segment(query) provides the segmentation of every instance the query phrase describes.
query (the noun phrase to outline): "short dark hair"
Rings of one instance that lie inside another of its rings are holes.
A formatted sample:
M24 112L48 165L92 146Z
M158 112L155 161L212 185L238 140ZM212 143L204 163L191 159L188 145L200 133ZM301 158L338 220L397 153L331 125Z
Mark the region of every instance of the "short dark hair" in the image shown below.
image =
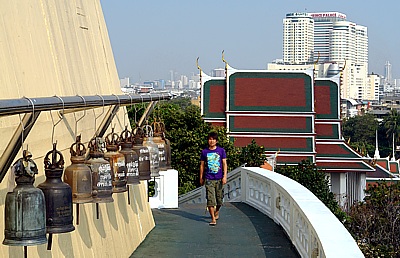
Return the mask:
M218 136L217 132L213 131L212 131L210 132L209 133L207 139L212 138L216 140L218 140Z

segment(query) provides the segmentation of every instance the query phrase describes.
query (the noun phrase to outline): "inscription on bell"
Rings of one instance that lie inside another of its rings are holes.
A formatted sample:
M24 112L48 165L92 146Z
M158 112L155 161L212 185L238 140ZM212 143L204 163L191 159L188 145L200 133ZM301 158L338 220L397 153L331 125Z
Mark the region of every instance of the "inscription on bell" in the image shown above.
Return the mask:
M138 166L138 161L133 161L131 162L130 162L126 164L127 170L127 176L137 176L139 175Z
M98 169L99 177L98 176L99 180L97 183L97 186L100 187L105 187L112 186L111 167L109 163L107 164L100 164Z
M71 207L67 206L56 207L56 212L59 217L66 217L71 216L72 212Z

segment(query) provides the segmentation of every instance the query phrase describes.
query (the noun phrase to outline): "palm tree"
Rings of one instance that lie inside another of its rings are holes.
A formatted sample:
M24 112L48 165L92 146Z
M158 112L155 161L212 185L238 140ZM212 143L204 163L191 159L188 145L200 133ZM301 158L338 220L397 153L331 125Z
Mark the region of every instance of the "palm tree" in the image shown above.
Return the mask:
M388 140L392 138L393 143L394 141L394 146L396 146L396 142L398 142L400 134L400 115L397 111L396 109L392 109L390 112L389 116L385 118L384 122L384 126L386 131L386 136Z

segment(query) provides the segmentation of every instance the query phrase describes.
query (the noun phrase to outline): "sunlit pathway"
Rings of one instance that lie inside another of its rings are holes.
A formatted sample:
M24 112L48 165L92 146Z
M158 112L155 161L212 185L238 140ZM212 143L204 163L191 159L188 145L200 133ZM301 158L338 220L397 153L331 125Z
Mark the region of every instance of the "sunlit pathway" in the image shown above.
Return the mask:
M145 240L132 255L131 257L286 257L299 257L295 249L281 227L275 224L270 218L253 208L243 203L227 203L222 207L219 219L216 226L209 226L210 217L205 212L205 205L193 204L187 204L183 205L178 209L173 209L153 210L156 226L149 234Z

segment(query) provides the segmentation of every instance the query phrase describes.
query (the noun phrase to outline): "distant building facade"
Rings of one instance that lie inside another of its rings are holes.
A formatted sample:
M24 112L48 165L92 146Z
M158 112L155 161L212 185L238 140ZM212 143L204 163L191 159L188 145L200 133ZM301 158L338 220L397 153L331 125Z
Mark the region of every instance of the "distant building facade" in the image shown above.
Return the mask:
M321 12L317 13L308 13L313 18L314 22L314 53L315 53L314 57L314 61L325 62L329 62L331 59L331 34L333 30L333 25L335 22L342 21L346 20L346 15L338 12Z
M368 38L367 27L346 20L346 15L338 12L318 12L316 13L288 13L283 20L283 65L289 65L310 64L317 62L320 64L335 64L342 73L341 89L340 90L342 98L346 98L361 99L369 94L367 89L368 77ZM320 77L325 73L319 73L316 77ZM320 71L326 70L319 67Z
M312 18L309 14L305 13L288 13L283 21L283 60L284 64L308 64L313 62L314 40L314 22Z

